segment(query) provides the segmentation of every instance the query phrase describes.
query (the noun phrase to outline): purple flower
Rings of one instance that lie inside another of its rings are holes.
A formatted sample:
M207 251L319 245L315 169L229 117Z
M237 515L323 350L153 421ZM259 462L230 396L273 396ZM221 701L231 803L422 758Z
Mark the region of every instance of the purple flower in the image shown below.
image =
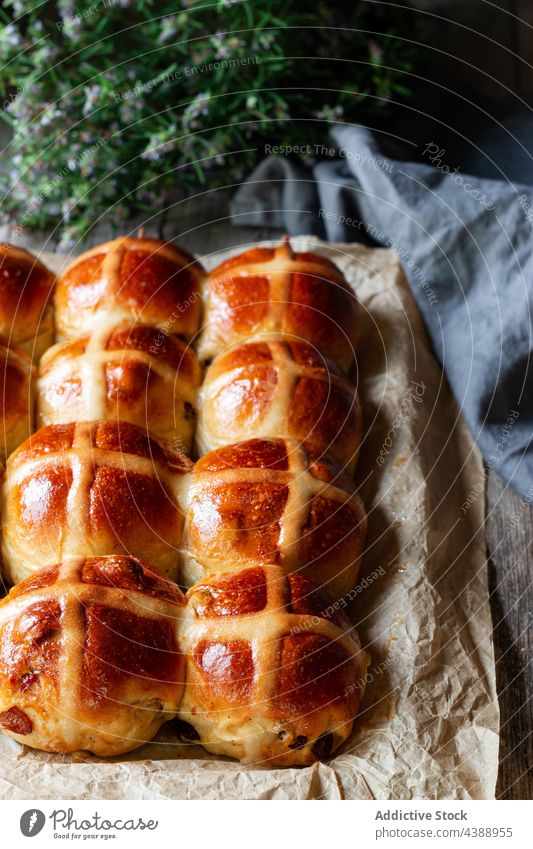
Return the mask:
M177 130L176 126L172 124L165 130L151 135L148 143L140 157L148 161L158 161L171 151L176 148L177 142L175 138Z
M156 43L162 44L169 41L177 35L179 30L178 23L178 19L176 15L164 17L161 21L161 30Z
M209 113L209 103L211 96L209 93L201 92L196 97L184 110L182 121L185 129L195 129L199 127L200 123L197 119L203 116L207 116Z
M17 27L13 22L0 29L0 42L7 47L17 47L21 45L22 41L21 35Z
M98 84L94 84L92 85L84 87L85 101L82 112L84 116L89 115L93 110L93 108L97 102L100 95L101 90L101 86Z

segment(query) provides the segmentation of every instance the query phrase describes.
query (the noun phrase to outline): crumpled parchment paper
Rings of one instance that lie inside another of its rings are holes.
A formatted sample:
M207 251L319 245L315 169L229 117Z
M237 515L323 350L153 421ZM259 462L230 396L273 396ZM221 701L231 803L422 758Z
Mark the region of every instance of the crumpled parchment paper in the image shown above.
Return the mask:
M198 746L178 744L168 723L154 742L122 758L105 762L89 755L76 758L35 752L0 734L0 794L1 798L218 799L493 799L497 774L499 721L484 545L484 479L481 458L464 424L431 349L400 264L393 251L352 245L330 245L315 239L293 239L296 249L317 249L340 265L364 306L358 361L358 381L366 429L357 475L369 517L369 531L361 575L348 609L372 658L362 710L350 742L329 762L299 769L254 768L212 757ZM57 269L64 261L55 254L43 258ZM221 260L221 255L210 258L210 266Z

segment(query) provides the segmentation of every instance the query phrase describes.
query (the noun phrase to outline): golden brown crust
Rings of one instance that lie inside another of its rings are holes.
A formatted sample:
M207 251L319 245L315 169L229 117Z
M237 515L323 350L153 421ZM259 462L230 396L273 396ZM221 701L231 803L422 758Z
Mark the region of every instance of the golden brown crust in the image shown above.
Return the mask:
M37 414L38 426L88 420L119 419L144 427L151 433L169 439L178 447L190 452L195 425L198 390L202 375L200 365L191 347L177 337L173 337L156 328L140 325L123 324L116 326L104 325L91 334L66 344L53 346L41 359L37 384Z
M154 239L121 238L100 245L78 257L63 273L58 280L55 299L57 331L61 340L73 339L91 332L103 321L110 323L130 321L161 328L169 334L191 339L199 329L201 317L201 288L205 273L200 263L177 246Z
M149 740L165 720L179 712L181 724L210 751L269 766L305 765L327 757L349 737L362 695L368 659L353 628L333 601L354 588L366 531L366 513L346 470L352 473L361 437L361 414L356 392L344 377L353 362L360 306L337 266L319 255L293 252L288 241L276 248L257 248L226 261L208 276L206 325L198 351L204 361L223 351L210 367L204 389L204 416L198 442L201 451L212 449L193 466L174 446L190 447L201 368L185 342L199 331L204 270L191 256L157 240L116 239L81 255L61 276L55 295L59 336L72 341L45 354L39 372L40 423L54 422L27 439L10 458L3 488L3 554L8 581L31 575L0 604L0 725L18 740L50 751L67 752L85 748L102 755L118 754ZM181 583L204 579L189 591L186 608L180 590L158 573L177 578L178 556L182 558ZM172 437L175 444L152 436L156 433ZM147 559L156 570L126 553Z
M363 693L368 656L361 648L356 632L323 592L302 576L286 576L282 568L271 566L250 568L234 575L214 576L189 590L187 611L188 625L183 629L182 644L187 653L187 683L179 714L181 720L196 732L188 737L196 738L210 751L239 758L245 762L269 766L307 764L326 758L349 736Z
M0 243L0 333L16 344L36 361L53 342L54 330L53 306L52 299L55 276L37 257L25 250L6 243Z
M204 456L195 465L187 498L182 564L182 582L189 585L209 574L230 568L236 570L252 563L275 563L292 572L298 571L327 589L332 597L339 597L350 591L356 581L366 530L366 514L353 484L329 458L317 458L312 451L290 439L254 439L223 447Z
M3 489L3 515L4 529L2 548L6 578L12 584L68 555L131 553L145 558L165 574L176 577L182 528L182 516L176 493L179 480L189 472L192 466L186 456L165 441L152 438L143 430L126 422L107 421L49 426L40 430L18 448L9 459Z
M287 239L276 248L255 248L222 263L208 275L206 315L198 352L201 360L213 359L230 345L244 341L257 334L276 332L285 334L294 340L302 340L311 343L319 352L333 361L345 372L349 369L353 361L359 321L359 306L342 273L335 265L322 256L310 253L294 253Z
M70 752L86 749L103 756L115 755L135 748L151 738L165 721L176 714L184 686L184 661L178 646L179 619L185 602L179 590L147 564L132 557L113 556L104 558L72 558L18 585L0 604L0 724L6 732L30 746L56 752Z
M34 428L34 392L35 370L29 356L6 337L0 334L0 460L5 463L5 460L14 449L30 435Z
M217 447L253 437L289 436L314 446L318 453L329 452L349 473L353 473L361 440L362 426L361 411L356 390L335 366L326 360L308 343L283 340L283 338L250 342L230 349L217 357L207 371L202 391L201 412L197 437L199 453L205 453Z

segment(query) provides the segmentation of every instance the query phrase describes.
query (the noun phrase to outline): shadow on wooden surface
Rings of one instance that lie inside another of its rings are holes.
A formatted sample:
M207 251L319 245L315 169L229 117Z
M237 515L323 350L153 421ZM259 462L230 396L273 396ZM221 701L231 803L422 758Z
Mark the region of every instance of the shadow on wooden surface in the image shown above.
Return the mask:
M531 577L533 534L533 509L491 472L487 490L487 524L486 531L489 562L489 585L494 631L497 683L501 714L500 770L496 797L504 799L533 799L531 765L533 761L533 714L532 697L533 689L532 672L533 632L531 620L533 605Z

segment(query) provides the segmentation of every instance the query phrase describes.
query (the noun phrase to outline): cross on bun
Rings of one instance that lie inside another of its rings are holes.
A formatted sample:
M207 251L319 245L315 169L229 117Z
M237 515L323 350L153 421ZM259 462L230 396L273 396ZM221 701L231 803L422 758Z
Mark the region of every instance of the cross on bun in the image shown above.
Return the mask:
M197 441L200 454L227 444L253 437L288 436L313 445L319 453L328 451L348 473L352 473L355 467L362 433L362 416L356 390L335 365L327 361L309 343L279 338L249 342L221 353L207 370L201 394L201 411L197 436Z
M182 631L181 644L187 656L187 682L179 713L182 735L187 739L200 742L208 751L237 758L244 762L273 766L305 765L328 757L350 735L363 693L368 656L362 649L356 631L324 594L301 575L286 575L279 566L256 566L235 574L214 576L192 588L187 595L186 624Z
M0 334L0 459L3 463L11 452L30 435L33 429L34 411L34 385L35 371L29 356L6 337Z
M100 245L79 256L61 275L58 281L55 298L56 322L59 341L70 340L90 333L104 321L110 323L132 321L157 327L172 335L178 335L189 340L198 332L201 316L201 287L205 274L201 264L190 255L174 245L153 239L123 237Z
M198 390L202 375L200 365L191 347L181 340L155 328L138 324L104 325L86 336L64 345L58 344L45 353L40 362L37 386L37 426L77 421L107 419L122 419L145 428L152 434L171 439L175 445L190 451L193 437Z
M56 276L36 257L26 250L5 243L0 243L0 333L6 336L10 343L14 342L36 361L54 341L54 321L52 295Z
M366 532L366 513L353 483L329 458L321 458L293 439L272 438L250 440L220 448L207 454L196 462L185 497L186 513L181 572L182 583L189 586L213 573L227 569L238 570L252 563L281 565L288 571L301 573L325 588L333 598L341 597L353 588L357 575Z
M186 456L165 441L149 437L144 430L126 422L73 423L42 428L20 446L9 458L2 492L3 510L3 528L2 551L5 577L11 583L16 583L41 568L52 565L69 555L131 554L145 559L171 578L177 576L182 527L182 516L176 490L193 465Z
M208 275L204 327L198 348L199 357L203 361L212 359L231 345L261 333L280 332L311 343L320 353L337 364L344 371L348 371L353 362L359 322L359 306L341 271L325 257L311 253L294 253L289 242L285 240L276 248L256 247L223 262Z
M101 756L117 755L133 749L151 739L164 722L176 715L184 686L184 659L178 646L178 631L184 600L178 588L146 564L132 557L113 556L100 558L70 558L23 581L0 602L0 727L19 742L48 751L63 753L87 750Z

